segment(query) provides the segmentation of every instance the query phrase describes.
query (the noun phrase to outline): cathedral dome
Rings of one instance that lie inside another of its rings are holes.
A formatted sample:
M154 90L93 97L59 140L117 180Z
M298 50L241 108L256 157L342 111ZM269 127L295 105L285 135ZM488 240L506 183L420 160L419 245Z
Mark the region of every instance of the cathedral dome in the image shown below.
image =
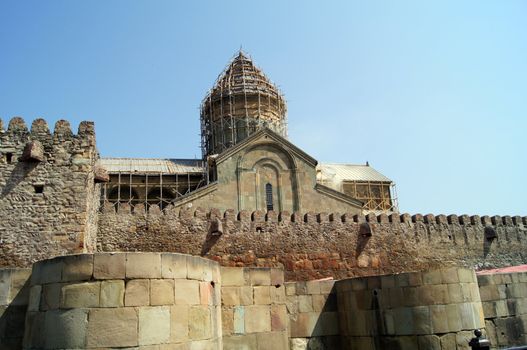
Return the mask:
M263 127L268 127L283 136L287 137L286 118L286 104L283 96L279 90L252 61L246 54L240 51L231 61L218 78L215 84L204 99L201 105L201 117L202 151L204 157L222 152Z

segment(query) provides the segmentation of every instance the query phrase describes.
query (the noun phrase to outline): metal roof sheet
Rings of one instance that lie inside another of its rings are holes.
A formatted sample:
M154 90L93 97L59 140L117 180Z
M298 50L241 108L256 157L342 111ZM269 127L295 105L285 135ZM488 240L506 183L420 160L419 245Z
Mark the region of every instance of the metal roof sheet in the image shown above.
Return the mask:
M203 161L198 159L169 159L147 158L101 158L98 163L110 173L152 173L175 174L202 173L205 171Z
M368 165L345 164L329 163L323 163L316 166L319 171L320 180L325 181L339 182L346 181L363 181L386 182L393 182L391 180L370 166Z

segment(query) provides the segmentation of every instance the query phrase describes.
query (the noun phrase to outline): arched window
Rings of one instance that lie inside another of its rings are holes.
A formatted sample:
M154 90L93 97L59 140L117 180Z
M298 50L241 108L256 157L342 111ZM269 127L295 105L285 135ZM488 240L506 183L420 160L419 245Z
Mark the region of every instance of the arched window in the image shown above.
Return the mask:
M265 187L266 201L266 207L268 211L271 210L273 210L273 196L272 185L269 183L267 183Z

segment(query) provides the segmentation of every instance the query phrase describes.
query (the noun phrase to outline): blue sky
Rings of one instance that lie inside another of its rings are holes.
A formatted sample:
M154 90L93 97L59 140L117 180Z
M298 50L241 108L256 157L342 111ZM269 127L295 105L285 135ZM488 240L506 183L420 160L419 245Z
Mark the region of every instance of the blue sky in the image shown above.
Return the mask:
M75 128L81 120L95 120L99 151L104 156L199 158L199 103L227 63L241 46L282 90L288 102L289 136L291 141L322 162L362 163L367 162L396 182L401 211L412 213L502 215L527 215L527 1L270 1L262 2L232 1L0 1L0 117L6 122L15 115L23 116L29 125L34 118L43 117L52 125L58 119L68 119Z

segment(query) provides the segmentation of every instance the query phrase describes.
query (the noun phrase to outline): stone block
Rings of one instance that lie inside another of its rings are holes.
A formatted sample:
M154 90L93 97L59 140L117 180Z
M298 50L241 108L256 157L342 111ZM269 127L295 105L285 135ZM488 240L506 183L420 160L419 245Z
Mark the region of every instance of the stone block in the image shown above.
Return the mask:
M166 254L161 254L161 270L162 278L167 279L187 279L187 256L179 254L172 254L168 253Z
M244 334L245 332L245 308L241 306L236 306L233 311L233 332L236 334Z
M147 278L152 279L161 278L161 255L158 253L126 253L126 278Z
M328 294L334 292L334 288L335 280L323 280L325 281L320 281L320 284L321 294Z
M393 275L383 275L385 276L380 276L381 286L382 289L390 288L394 288L395 286L395 276Z
M236 350L253 350L258 349L257 345L256 334L250 334L246 335L240 335L224 337L223 340L223 349Z
M54 310L46 312L45 319L45 349L82 349L86 347L86 343L85 343L88 324L88 314L86 310L78 309L74 309L70 310Z
M240 305L240 291L241 287L222 287L222 291L221 295L222 301L222 305L227 306L235 306Z
M284 280L284 272L282 269L272 268L270 273L271 275L271 285L277 286L278 285L283 285L285 281Z
M474 336L474 334L472 330L470 331L461 331L456 334L456 341L457 349L460 350L471 350L471 347L467 345Z
M458 272L459 282L464 283L477 283L476 276L474 270L466 269L458 269Z
M400 307L405 306L405 301L406 297L403 293L403 289L399 287L395 287L397 288L390 288L388 291L389 296L389 300L387 301L386 299L382 301L384 304L388 304L391 308L396 308Z
M288 319L287 310L285 305L272 305L271 308L271 330L274 331L283 331L287 330L287 323Z
M460 284L456 284L452 283L454 284L447 284L449 302L453 303L460 303L464 301L461 285Z
M138 308L138 316L139 322L138 341L139 345L147 345L167 343L170 339L171 329L171 319L169 307L158 306L156 307L142 307Z
M245 272L245 268L233 267L221 267L220 270L221 278L223 287L228 286L243 286L248 284L246 279Z
M240 305L251 305L254 303L253 300L253 288L250 286L245 286L243 287L239 287L240 303Z
M63 265L63 257L58 257L53 259L40 262L37 265L38 273L35 274L38 275L39 284L45 284L56 283L61 282ZM33 275L32 280L33 282Z
M461 330L462 328L462 322L460 312L459 304L448 304L450 305L446 305L446 315L448 327L449 331L456 332Z
M320 282L318 281L308 281L306 282L307 294L320 294Z
M209 307L205 306L191 306L189 310L189 335L190 339L194 340L207 339L211 337L212 333L211 313Z
M150 305L150 288L149 283L151 282L147 279L133 279L135 280L130 280L126 283L125 294L125 306L146 306Z
M286 295L289 296L296 295L296 282L287 282L286 284L285 282Z
M47 284L42 286L42 293L40 303L40 310L43 311L58 309L60 305L61 291L63 284L61 283L55 283L51 284Z
M154 306L165 305L169 305L174 304L174 280L170 279L151 279L150 282L150 305Z
M270 288L274 288L275 287L265 286L255 286L257 287L253 287L254 303L256 305L267 305L271 304Z
M413 317L413 324L414 330L413 334L419 335L423 335L432 334L432 325L429 307L427 306L419 306L411 308Z
M100 299L100 307L124 307L124 300L125 288L123 280L104 280L101 282Z
M170 314L171 320L170 324L171 326L170 339L170 343L187 341L189 337L188 333L189 325L189 306L185 305L175 305L170 307Z
M200 304L203 305L213 305L214 295L215 290L211 283L212 282L208 282L204 281L205 282L199 282L200 296Z
M271 331L271 327L270 306L265 306L254 305L245 307L245 332L250 333L267 332Z
M440 337L440 341L441 347L442 350L452 349L456 349L457 348L456 341L456 334L454 333L449 333Z
M94 261L93 274L94 278L99 279L125 279L126 253L95 253L94 256Z
M80 254L78 255L68 256L64 258L64 261L62 275L62 282L79 281L87 281L91 279L93 272L93 260L94 262L93 254Z
M118 308L114 309L92 309L89 313L89 318L87 342L88 348L123 347L127 346L132 347L138 345L138 318L135 308Z
M294 338L312 337L316 326L319 320L320 313L311 312L309 313L302 313L297 315L296 319L290 318L290 327L291 337ZM351 325L354 325L357 320L355 317Z
M222 332L223 336L230 335L234 333L234 308L222 308L221 313L222 317L221 315Z
M433 333L445 333L449 332L447 315L446 310L446 305L432 305L430 306L432 325L432 329ZM457 304L460 305L462 304Z
M441 275L442 283L450 284L455 283L459 283L459 278L457 268L451 267L453 268L445 268L441 270Z
M100 292L100 282L82 282L84 283L68 284L63 286L61 291L60 308L64 309L75 308L93 308L99 306Z
M476 320L477 316L475 315L474 314L474 310L471 304L472 303L464 303L460 304L456 304L458 305L458 310L461 320L463 330L464 329L475 329L477 325Z
M205 280L205 268L209 266L206 263L202 258L193 256L187 256L187 278L190 279L194 280L203 281ZM211 279L210 277L209 282Z
M404 297L403 302L404 306L416 306L420 305L420 287L403 287L403 293Z
M289 350L287 333L283 332L270 332L268 333L260 333L256 334L257 342L257 350Z
M24 335L23 348L25 349L33 348L34 349L44 349L46 336L45 331L45 322L46 312L28 312L26 316ZM0 328L0 334L4 334L4 330ZM21 349L22 347L19 346L15 349ZM1 311L0 313L0 319L2 316Z
M314 312L313 308L312 297L311 295L299 295L298 298L298 304L299 312L303 313L306 312Z
M196 305L200 304L199 282L195 280L185 280L175 279L175 304L180 305Z
M434 270L430 271L426 271L422 273L423 279L423 284L427 285L429 284L433 284L433 285L442 283L442 271L440 270Z
M317 312L321 312L323 310L326 303L327 297L327 295L319 294L321 295L312 295L312 301L313 311Z
M35 311L39 311L41 297L42 291L42 286L38 285L36 285L30 288L28 307L27 310L30 312Z
M423 278L421 273L419 272L414 272L412 273L408 273L408 280L409 286L419 286L423 284Z
M9 299L10 305L15 306L27 305L29 297L29 281L31 273L31 269L24 269L18 268L13 270L12 268L10 277L11 283L9 291Z
M412 308L403 307L403 308L394 309L395 328L395 332L397 336L404 335L409 335L414 334L414 327L413 312Z
M251 268L249 271L250 278L250 282L252 286L267 286L271 285L271 269L269 268Z

